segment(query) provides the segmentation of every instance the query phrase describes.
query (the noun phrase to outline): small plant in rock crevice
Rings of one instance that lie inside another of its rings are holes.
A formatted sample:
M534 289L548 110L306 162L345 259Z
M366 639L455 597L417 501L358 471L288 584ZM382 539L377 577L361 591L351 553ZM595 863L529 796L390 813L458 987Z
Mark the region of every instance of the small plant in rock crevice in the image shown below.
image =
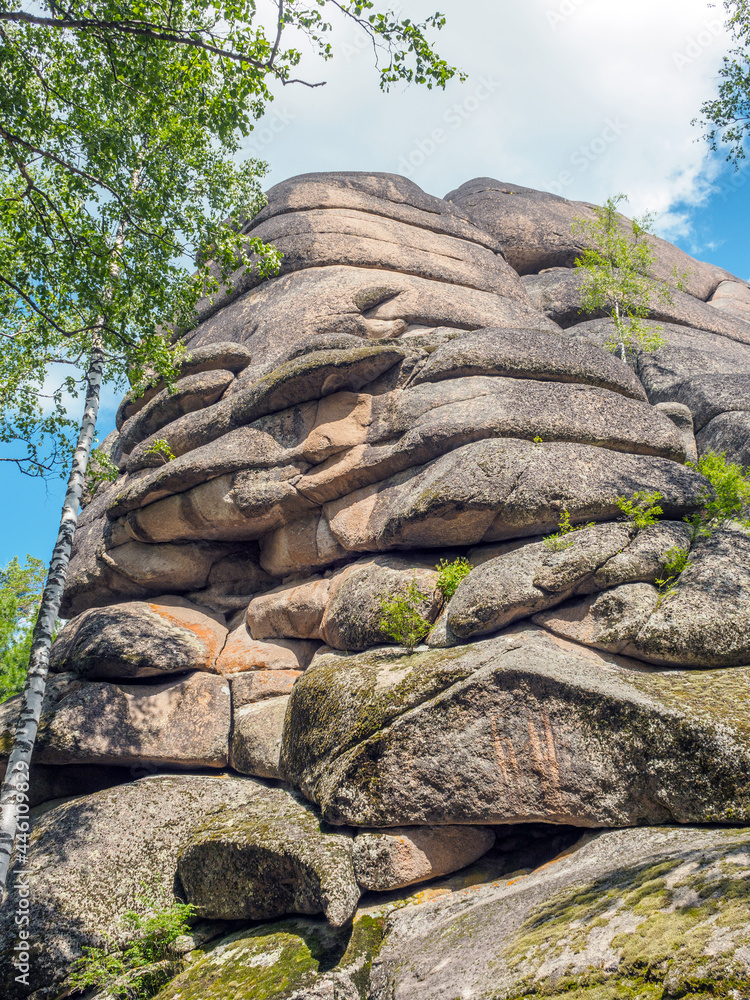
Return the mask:
M71 989L79 991L94 989L118 1000L150 1000L176 975L181 971L184 964L182 956L175 948L176 939L190 932L190 920L196 915L193 906L175 900L170 906L153 909L153 899L142 895L138 901L141 909L153 911L148 917L130 909L123 916L123 924L137 936L122 951L113 946L105 948L85 947L83 956L73 963L68 985Z
M406 648L409 654L425 639L432 626L432 622L421 613L420 608L427 597L418 586L415 579L404 590L393 595L384 595L380 598L381 616L379 627L395 644Z
M156 439L145 452L145 456L152 456L161 458L164 464L174 460L176 457L169 444L165 439Z
M713 488L713 495L707 491L702 499L701 508L693 515L685 519L692 529L692 542L699 537L708 537L715 531L725 527L733 521L746 529L750 528L750 468L744 469L740 464L729 462L725 454L708 451L695 462L685 463L704 476Z
M630 499L623 497L617 498L616 504L625 516L638 531L643 530L656 524L664 512L658 502L665 498L659 491L636 491Z
M659 604L669 599L675 592L677 581L687 565L689 558L689 549L673 546L665 554L662 569L663 576L654 581L660 592Z
M460 583L472 571L472 566L465 557L458 557L452 561L441 559L436 568L438 572L437 587L446 602L450 601Z
M87 469L85 482L87 491L91 494L95 493L98 486L103 482L113 482L117 479L119 471L112 458L98 447L91 452Z
M589 522L585 524L575 525L571 523L569 511L565 508L559 520L559 527L558 532L547 536L543 539L545 547L552 551L561 551L571 547L574 543L574 539L568 537L573 533L594 526L594 522Z

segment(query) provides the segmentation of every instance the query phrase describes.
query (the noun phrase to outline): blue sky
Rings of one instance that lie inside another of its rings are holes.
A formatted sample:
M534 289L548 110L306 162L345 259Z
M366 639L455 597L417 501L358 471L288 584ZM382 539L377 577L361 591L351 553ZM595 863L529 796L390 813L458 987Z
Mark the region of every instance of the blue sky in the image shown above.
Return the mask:
M395 9L414 19L440 8L449 21L436 46L443 56L470 74L465 84L452 83L446 92L399 88L387 95L380 94L366 38L348 27L337 31L338 57L326 65L307 64L310 81L327 80L325 88L284 88L246 146L246 152L269 162L268 184L308 171L350 169L404 173L431 194L442 195L472 177L488 176L596 203L622 191L630 197L630 213L657 212L657 231L697 257L717 263L745 280L750 279L750 246L747 235L750 212L750 168L737 175L705 147L691 121L716 88L718 67L731 42L721 22L722 9L700 0L464 0L407 0ZM56 534L65 483L30 480L5 466L0 501L6 533L0 540L0 565L26 552L47 560ZM115 396L105 392L100 421L100 439L114 426Z

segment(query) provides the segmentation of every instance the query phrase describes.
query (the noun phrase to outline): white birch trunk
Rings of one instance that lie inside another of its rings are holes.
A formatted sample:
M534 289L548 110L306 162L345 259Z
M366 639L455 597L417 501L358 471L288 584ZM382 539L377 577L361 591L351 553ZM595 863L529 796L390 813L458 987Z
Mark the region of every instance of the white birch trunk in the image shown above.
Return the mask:
M21 809L25 814L28 803L29 769L40 719L47 678L51 645L64 589L87 467L97 419L103 364L103 352L99 346L94 346L87 375L86 401L77 446L74 455L58 532L33 637L29 668L13 745L0 797L0 894L4 895L10 861Z
M103 370L104 354L99 327L94 330L92 353L86 378L86 398L77 447L74 455L57 538L34 632L28 673L13 745L0 795L0 904L4 898L9 867L21 811L28 808L29 769L38 729L46 687L52 638L63 594L89 458L96 427ZM115 280L119 273L119 260L126 234L126 222L121 219L114 237L110 273ZM146 140L139 152L138 164L131 177L131 192L139 189L143 179L143 161L148 144ZM112 286L104 294L105 303L111 301ZM97 324L105 324L104 315L98 317Z

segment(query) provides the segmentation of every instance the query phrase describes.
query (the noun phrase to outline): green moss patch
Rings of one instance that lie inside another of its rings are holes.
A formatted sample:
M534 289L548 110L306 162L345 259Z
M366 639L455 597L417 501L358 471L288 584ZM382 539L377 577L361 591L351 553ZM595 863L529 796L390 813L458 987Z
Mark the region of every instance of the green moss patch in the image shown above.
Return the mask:
M336 966L345 945L345 938L324 925L308 921L289 921L235 933L207 951L159 993L158 1000L227 1000L234 997L245 997L255 1000L282 1000L295 991L312 985L320 973Z
M698 859L681 857L632 869L623 869L583 887L561 893L536 909L505 951L505 960L520 978L524 996L563 994L583 1000L608 1000L612 998L697 998L705 997L750 998L747 963L736 958L737 952L750 946L750 886L746 879L748 855L737 849L728 830L728 846L707 852ZM603 954L610 973L600 971Z

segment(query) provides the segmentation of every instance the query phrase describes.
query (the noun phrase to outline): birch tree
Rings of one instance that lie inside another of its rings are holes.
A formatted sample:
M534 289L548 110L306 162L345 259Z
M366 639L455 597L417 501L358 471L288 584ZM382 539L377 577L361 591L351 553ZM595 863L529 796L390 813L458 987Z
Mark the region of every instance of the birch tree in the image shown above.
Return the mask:
M672 295L668 284L652 277L657 255L649 238L652 232L652 218L647 216L629 221L618 212L617 206L627 198L622 194L608 199L604 206L595 207L595 220L579 218L573 221L572 231L582 236L586 246L574 263L582 276L582 291L581 313L605 314L613 321L614 336L607 346L625 362L628 349L635 348L653 352L666 342L659 331L645 322L655 299L664 303L672 302ZM681 279L675 275L677 286L681 286Z
M65 397L85 396L58 535L33 636L29 671L15 739L0 800L0 887L4 888L20 809L27 796L29 769L46 686L50 647L65 581L104 378L122 386L128 378L138 394L153 380L172 386L180 368L181 351L162 330L191 327L198 299L216 293L237 269L256 267L264 278L277 272L280 257L273 248L241 234L241 224L264 204L260 184L266 164L238 160L240 144L273 97L273 85L322 85L322 81L297 75L302 51L285 38L304 39L323 61L332 57L328 11L356 22L370 39L384 90L398 80L443 87L456 71L437 56L424 33L445 23L439 14L419 23L377 10L375 2L339 3L329 0L268 2L264 17L253 0L215 6L200 2L74 2L62 7L54 0L44 0L25 12L16 3L0 13L0 442L7 446L1 458L31 475L48 475L66 461L73 424Z
M700 116L692 122L704 128L704 137L713 151L721 150L726 153L726 159L738 170L742 161L746 158L746 143L750 127L750 57L747 52L750 41L750 0L724 0L724 7L727 14L727 26L738 43L723 60L718 72L719 84L717 95L702 104Z

